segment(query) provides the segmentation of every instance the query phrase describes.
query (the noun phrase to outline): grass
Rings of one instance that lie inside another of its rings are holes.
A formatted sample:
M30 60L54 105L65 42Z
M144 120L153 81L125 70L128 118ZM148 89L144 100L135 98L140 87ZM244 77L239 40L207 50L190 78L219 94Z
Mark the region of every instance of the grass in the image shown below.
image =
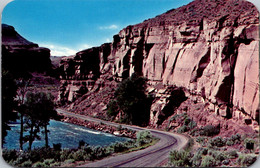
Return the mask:
M69 166L73 165L73 167L77 165L85 163L91 161L102 159L112 155L116 155L121 154L132 152L144 149L157 143L159 139L152 136L150 132L146 131L141 131L137 133L139 138L130 140L123 142L117 142L104 147L100 146L89 146L81 141L79 143L79 147L74 149L38 148L36 148L31 151L23 151L23 152L15 150L9 150L5 149L3 152L3 157L7 163L15 167L50 167L65 166L63 165Z
M153 137L153 138L152 142L151 142L147 144L142 145L137 147L131 148L128 150L118 154L123 154L132 152L144 149L151 146L155 145L160 139Z

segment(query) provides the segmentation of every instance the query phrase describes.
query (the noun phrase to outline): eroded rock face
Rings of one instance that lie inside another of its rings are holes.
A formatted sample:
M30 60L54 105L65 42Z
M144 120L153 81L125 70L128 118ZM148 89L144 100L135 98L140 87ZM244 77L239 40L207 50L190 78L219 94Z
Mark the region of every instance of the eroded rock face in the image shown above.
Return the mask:
M47 72L51 71L52 67L51 61L50 58L50 50L46 48L40 47L36 44L29 41L24 38L15 31L14 27L4 24L2 24L2 67L6 70L7 70L11 71L14 75L18 75L18 76L26 72Z
M187 5L167 12L152 19L147 20L137 25L129 26L122 30L115 36L112 44L105 44L98 48L94 48L86 50L80 52L72 59L63 63L64 71L66 75L61 78L67 82L71 79L71 83L75 82L80 84L72 84L64 86L68 93L61 92L65 99L69 97L70 102L75 92L81 88L84 80L92 81L92 87L96 86L98 80L100 86L104 85L108 79L110 80L119 81L128 77L134 73L146 77L149 81L151 91L157 85L162 85L164 90L171 86L183 87L187 92L186 96L191 95L197 95L213 106L216 114L230 119L240 113L254 119L258 118L259 89L259 14L256 8L249 2L242 0L217 0L209 2L206 0L196 0ZM170 93L155 100L151 108L150 121L151 125L159 125L168 115L162 112L170 103L169 99L172 95ZM156 90L156 94L159 94L160 90ZM87 90L93 90L89 86ZM161 119L160 116L166 116Z

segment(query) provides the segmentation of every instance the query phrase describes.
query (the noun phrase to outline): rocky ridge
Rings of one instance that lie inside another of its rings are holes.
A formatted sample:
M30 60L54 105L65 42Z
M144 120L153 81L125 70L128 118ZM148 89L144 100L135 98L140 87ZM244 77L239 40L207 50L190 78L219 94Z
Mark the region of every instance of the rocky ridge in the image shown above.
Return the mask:
M52 66L50 58L50 50L47 48L40 47L36 44L27 40L18 33L16 31L12 26L4 24L2 24L2 67L6 70L10 71L15 76L19 77L25 73L30 72L39 72L41 73L46 72L50 72L52 68Z
M103 117L107 105L118 82L130 76L134 73L147 78L149 85L147 91L155 95L155 99L151 107L150 126L157 127L169 120L170 116L179 111L180 104L172 108L172 104L180 94L187 98L182 101L200 102L204 109L199 111L200 113L209 112L208 119L202 122L210 123L215 118L233 119L241 121L258 121L259 117L259 21L259 12L253 4L243 0L216 0L212 1L204 0L195 0L187 5L170 11L139 24L126 27L113 37L113 42L79 52L74 56L61 60L61 87L59 99L62 104L68 104L67 108L83 114L93 115ZM176 87L182 88L177 95L173 94ZM186 112L192 114L191 109Z

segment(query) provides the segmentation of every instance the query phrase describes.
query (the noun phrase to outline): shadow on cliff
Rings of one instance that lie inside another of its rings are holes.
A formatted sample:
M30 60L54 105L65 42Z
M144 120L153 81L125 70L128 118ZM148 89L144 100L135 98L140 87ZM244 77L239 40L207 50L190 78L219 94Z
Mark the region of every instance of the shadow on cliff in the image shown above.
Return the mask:
M176 109L180 106L182 102L186 101L188 97L186 97L185 93L183 89L183 88L174 87L174 86L169 88L171 93L169 98L166 101L168 102L164 108L162 110L159 116L158 115L158 120L157 124L160 125L170 116L171 116Z

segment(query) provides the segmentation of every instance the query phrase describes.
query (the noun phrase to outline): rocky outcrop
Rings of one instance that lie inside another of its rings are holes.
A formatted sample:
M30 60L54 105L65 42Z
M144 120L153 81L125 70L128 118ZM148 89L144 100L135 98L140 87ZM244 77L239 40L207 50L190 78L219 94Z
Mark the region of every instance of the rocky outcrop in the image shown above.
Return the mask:
M73 102L78 98L78 92L83 90L83 94L94 90L98 91L106 85L107 81L119 81L128 77L135 73L148 79L149 83L149 87L148 92L153 90L155 94L164 94L164 96L158 97L154 102L151 108L150 123L155 126L160 124L169 116L174 113L175 108L172 105L175 95L168 89L172 87L179 87L183 88L184 97L195 95L201 98L204 102L208 104L211 111L215 111L215 114L227 118L239 117L257 120L259 115L258 105L259 99L259 13L253 4L243 0L216 0L208 2L207 0L196 0L187 5L167 12L152 19L147 20L137 25L129 26L122 30L115 36L112 44L105 44L100 47L90 49L79 52L72 58L64 60L61 67L64 71L62 78L63 82L60 100L64 102L68 101ZM77 105L72 103L69 108L78 108Z
M33 43L27 40L20 35L15 31L14 27L4 24L2 24L2 67L6 70L10 71L14 75L18 77L23 75L24 73L29 72L50 72L52 68L52 66L50 58L50 50L46 48L39 47L38 44Z

